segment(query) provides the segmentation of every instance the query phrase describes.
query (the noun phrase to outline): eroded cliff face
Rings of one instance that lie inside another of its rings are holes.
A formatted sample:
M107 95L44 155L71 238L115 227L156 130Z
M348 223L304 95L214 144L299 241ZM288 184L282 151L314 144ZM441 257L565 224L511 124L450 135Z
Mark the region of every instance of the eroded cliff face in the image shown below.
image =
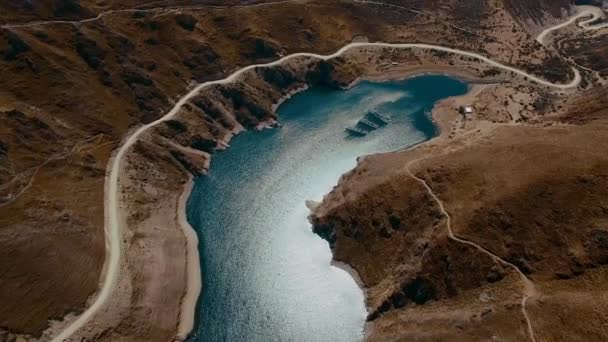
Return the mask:
M452 231L457 237L477 244L514 265L535 284L537 293L526 303L536 340L552 340L566 335L573 340L602 340L608 338L602 324L608 317L603 309L606 304L604 279L608 273L606 252L608 192L607 158L602 147L607 141L608 113L598 96L606 93L606 88L595 88L574 97L565 104L564 115L541 118L538 126L501 126L488 130L479 130L474 137L462 135L456 138L423 145L413 150L374 156L363 159L355 170L346 175L311 216L315 232L327 239L334 252L335 259L350 265L358 272L366 288L369 311L368 336L370 340L403 339L443 339L482 340L493 338L516 340L528 338L521 310L522 286L513 270L502 265L472 246L448 238L447 222L428 190L411 176L407 169L426 182L434 195L442 202L450 217ZM572 116L571 108L585 107L576 126L545 125L555 120L568 123ZM569 295L577 299L565 300Z
M287 65L268 68L259 68L244 75L244 79L232 84L214 85L203 90L183 107L175 118L164 122L153 128L144 140L149 144L145 149L149 159L157 153L169 153L174 159L187 173L197 176L205 174L212 154L229 146L229 142L233 135L243 130L261 129L274 126L278 119L274 110L277 102L294 92L306 87L322 84L328 86L338 87L340 85L331 77L334 64L312 59L303 59Z
M368 320L374 321L387 312L415 305L420 305L443 298L455 296L459 292L478 287L489 278L494 281L502 279L505 272L499 264L495 264L491 259L481 257L477 251L450 243L446 237L444 217L434 200L418 182L405 176L397 176L390 182L382 182L378 184L367 184L368 190L353 200L332 209L330 213L320 215L321 207L312 218L314 231L328 241L334 252L334 259L351 265L358 273L367 289L369 313ZM346 181L342 186L350 186Z

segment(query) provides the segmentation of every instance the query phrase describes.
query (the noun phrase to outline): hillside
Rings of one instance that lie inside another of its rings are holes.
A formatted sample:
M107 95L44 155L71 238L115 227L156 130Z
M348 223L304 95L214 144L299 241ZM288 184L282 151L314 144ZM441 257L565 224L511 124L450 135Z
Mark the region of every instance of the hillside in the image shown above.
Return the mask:
M436 201L408 171L424 180L443 204L451 219L451 229L457 237L477 244L517 267L534 283L537 294L526 304L536 339L584 341L606 339L604 301L606 265L606 157L601 148L607 138L605 102L584 106L587 117L580 118L576 125L493 126L474 137L469 136L445 140L412 150L365 158L325 199L312 218L316 231L331 242L336 260L353 265L367 288L369 310L369 330L371 340L402 339L444 340L456 335L465 340L518 340L526 338L526 330L519 304L523 289L518 276L513 270L482 252L448 237L445 218ZM604 90L581 95L605 99ZM428 324L443 328L429 333ZM568 114L556 120L570 120Z
M26 335L40 338L53 320L62 320L67 314L81 312L98 289L105 256L104 225L104 190L107 167L113 152L133 129L159 118L196 83L223 78L242 66L270 61L295 52L332 53L353 39L390 42L422 42L448 46L479 53L554 82L566 82L574 76L562 50L546 49L532 38L534 28L548 18L554 20L571 7L568 1L509 1L499 2L443 0L390 2L392 6L346 1L292 1L256 6L251 2L224 3L206 1L174 2L57 0L50 2L7 1L0 4L0 23L17 24L47 20L85 20L110 10L132 9L139 6L142 10L110 13L86 22L2 27L0 33L0 172L0 310L0 336ZM474 62L439 53L399 54L393 51L369 51L326 64L307 61L247 76L245 83L213 89L196 97L174 120L156 128L131 150L121 183L125 204L124 249L131 251L123 260L128 271L119 282L122 293L116 296L118 314L99 318L99 325L82 334L104 339L139 337L167 341L175 336L181 297L185 290L185 237L176 224L175 211L163 212L162 234L148 224L165 200L175 206L189 175L205 173L211 154L241 128L250 129L275 118L272 105L294 88L319 82L341 87L361 74L386 72L386 59L399 57L421 70L435 66L465 70L480 79L496 72ZM598 56L602 56L601 36L594 45L564 46L576 62L605 73ZM423 198L418 209L430 212L428 220L416 223L421 230L442 222L429 198ZM458 289L475 289L482 283L473 276L454 285ZM491 214L486 212L466 220L485 222ZM146 259L148 248L168 257ZM478 275L493 266L482 261L476 268ZM391 274L391 269L372 276L379 282ZM455 293L442 288L437 298L446 298ZM508 89L517 96L522 79ZM177 279L160 287L154 280ZM447 242L439 235L434 242L439 246ZM522 204L508 210L524 211ZM337 258L349 262L337 249ZM525 195L506 192L503 197ZM601 116L600 110L585 114ZM409 187L412 180L399 180ZM197 6L177 11L180 6ZM502 253L522 253L506 249ZM589 86L596 81L588 76Z

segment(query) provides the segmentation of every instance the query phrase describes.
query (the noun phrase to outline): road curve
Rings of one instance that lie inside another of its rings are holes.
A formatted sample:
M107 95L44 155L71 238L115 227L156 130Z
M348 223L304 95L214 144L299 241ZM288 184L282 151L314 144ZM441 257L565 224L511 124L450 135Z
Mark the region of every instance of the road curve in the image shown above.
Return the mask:
M591 6L577 6L577 8L582 10L591 12L592 16L590 19L579 22L579 26L585 30L596 30L608 27L608 22L600 23L595 25L591 25L592 22L603 19L607 19L608 17L607 13L603 10L597 7Z
M597 30L603 28L608 27L608 23L604 23L595 25L589 25L593 22L597 20L606 18L606 14L600 8L592 6L577 6L576 9L577 10L576 14L566 21L557 25L548 28L543 31L538 35L536 39L539 43L544 44L545 40L548 35L554 31L559 30L572 24L576 22L580 19L586 17L590 17L590 19L585 20L578 23L578 26L586 30Z
M408 43L397 44L377 42L373 43L360 43L347 44L332 55L322 55L310 53L295 53L270 63L250 65L240 69L224 79L205 82L198 85L181 98L168 113L155 121L140 127L127 137L114 156L110 161L111 165L106 181L105 211L106 219L105 229L106 239L106 260L104 266L103 280L99 292L92 305L85 310L80 316L51 341L56 342L64 341L85 325L105 303L114 289L120 268L121 250L121 228L123 221L120 213L119 188L119 179L124 156L142 134L152 127L171 119L178 113L181 107L205 88L215 85L234 83L244 73L256 68L277 66L289 60L300 57L306 57L327 60L335 58L354 48L371 48L375 47L399 49L417 49L447 52L476 59L497 68L523 76L534 82L554 89L563 90L575 88L579 85L581 78L579 71L573 67L575 78L567 84L555 84L532 75L516 68L499 63L479 54L436 45Z

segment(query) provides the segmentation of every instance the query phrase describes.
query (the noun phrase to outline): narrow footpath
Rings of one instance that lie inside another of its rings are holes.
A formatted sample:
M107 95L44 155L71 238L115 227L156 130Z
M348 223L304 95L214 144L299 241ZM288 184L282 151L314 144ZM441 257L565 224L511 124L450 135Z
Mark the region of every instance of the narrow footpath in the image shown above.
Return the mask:
M410 176L424 186L428 193L432 197L439 207L442 214L446 219L447 235L452 241L463 244L476 249L488 256L495 262L499 263L516 271L520 278L523 284L523 287L521 303L521 308L527 327L528 334L532 342L536 342L534 331L526 307L528 299L537 295L537 292L533 282L515 265L509 262L485 248L474 242L457 237L453 232L451 224L451 217L445 208L443 203L424 179L417 176L411 171L411 166L425 158L421 158L410 161L406 166L405 169Z
M119 14L132 13L145 13L170 12L190 10L190 11L199 10L221 9L246 7L250 8L267 6L280 4L289 2L304 1L307 0L278 0L276 1L248 4L236 6L220 5L204 5L182 6L171 6L157 7L145 9L140 7L114 10L111 10L99 13L97 16L80 20L58 20L36 21L21 23L9 23L0 25L0 28L6 29L34 27L51 25L64 24L79 25L97 21L107 16Z

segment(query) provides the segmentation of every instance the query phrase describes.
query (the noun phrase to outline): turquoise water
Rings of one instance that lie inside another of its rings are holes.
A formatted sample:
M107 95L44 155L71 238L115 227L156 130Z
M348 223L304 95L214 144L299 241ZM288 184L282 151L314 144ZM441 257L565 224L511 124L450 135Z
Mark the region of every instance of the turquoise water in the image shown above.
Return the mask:
M307 220L306 200L319 200L335 186L340 176L354 167L358 156L401 149L431 138L437 133L427 114L438 100L451 96L463 94L469 89L466 84L448 76L418 76L404 81L379 83L363 82L346 92L317 86L297 95L280 106L278 112L282 128L258 132L248 131L234 137L228 150L214 155L209 176L197 178L187 209L188 219L199 235L203 281L203 292L197 310L197 326L190 339L196 341L353 341L362 339L366 312L363 293L352 278L344 271L330 265L331 253L327 243L311 232L311 227ZM374 109L393 118L390 124L363 137L350 137L343 131Z

